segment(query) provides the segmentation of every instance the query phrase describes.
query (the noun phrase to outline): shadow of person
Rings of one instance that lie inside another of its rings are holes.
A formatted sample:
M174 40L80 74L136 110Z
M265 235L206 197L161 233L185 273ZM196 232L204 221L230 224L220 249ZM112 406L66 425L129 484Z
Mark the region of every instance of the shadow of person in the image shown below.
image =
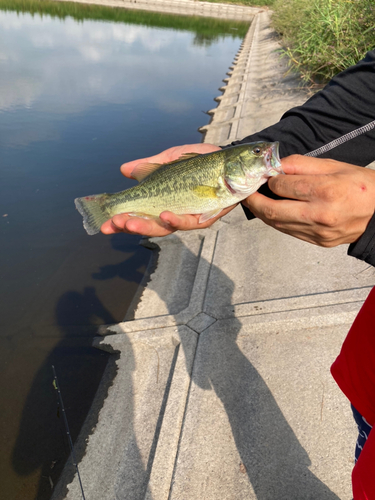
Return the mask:
M180 488L188 488L200 480L204 481L209 472L200 466L200 453L204 454L208 445L210 455L221 452L216 446L222 435L228 434L228 426L207 428L204 446L201 434L194 424L195 413L199 412L203 421L217 418L206 404L208 398L221 402L221 410L216 404L217 412L224 410L239 456L258 500L338 500L337 496L309 470L310 460L281 411L270 390L238 342L238 335L242 329L242 324L236 317L217 321L200 334L193 368L191 388L179 454L179 465L175 472L172 494ZM99 385L107 360L107 354L91 347L92 336L96 334L98 323L114 324L114 319L99 300L93 288L86 287L83 293L70 291L62 295L56 307L56 316L63 338L48 356L34 379L23 414L19 433L13 455L13 464L19 474L29 474L42 467L42 480L36 496L38 500L49 498L51 493L49 479L55 482L69 453L63 423L56 418L56 405L49 404L56 396L52 383L51 365L55 365L74 440L80 431L83 421L74 417L78 404L81 415L86 415L94 395L92 391ZM131 444L132 466L134 481L132 500L142 500L145 490L145 483L150 473L141 459L134 429L134 401L128 401L127 427L134 438ZM125 352L128 362L122 364L124 383L132 389L135 365L131 342ZM216 273L227 294L229 305L235 284L217 266L211 265L211 274ZM160 298L174 314L178 314L167 286L162 288ZM41 447L38 441L42 435L48 435L47 443L56 443L51 449ZM182 294L191 289L181 282L175 288ZM112 267L109 272L101 270L98 275L105 278L117 271ZM185 248L192 261L199 262L200 253L194 254ZM91 362L81 365L82 354L89 354ZM224 463L217 476L218 483L226 472ZM159 291L156 279L151 282L154 293ZM180 498L198 498L186 491ZM76 457L78 462L85 452L83 446ZM184 440L194 441L194 446L184 446ZM74 387L73 392L65 393L65 386ZM119 491L117 498L127 500L123 492ZM188 475L184 463L189 465ZM193 474L195 481L188 481ZM45 388L41 397L41 385ZM213 440L209 444L207 435Z
M291 427L285 418L268 386L237 343L237 338L242 326L238 318L219 322L200 335L193 374L193 383L203 390L213 389L221 402L226 413L241 462L242 472L246 471L250 482L258 500L338 500L337 496L309 470L311 462L307 453L298 440ZM226 429L220 428L219 433Z
M97 334L99 325L114 324L121 320L132 300L146 268L149 251L139 246L139 237L122 234L100 239L94 247L91 241L84 241L82 245L73 250L50 277L44 296L36 293L34 314L27 325L27 347L22 348L22 356L31 358L26 373L33 373L33 379L19 381L26 395L14 444L11 453L11 462L14 472L25 479L24 487L16 489L21 492L25 491L25 497L46 500L51 497L51 488L56 484L70 453L69 445L56 392L52 385L53 378L52 365L55 366L62 394L72 438L76 440L100 385L105 400L107 390L116 372L115 360L103 387L102 377L109 360L117 357L92 347L92 340ZM130 362L127 369L126 378L131 387L131 375L134 368ZM77 452L77 461L85 453L85 446ZM100 408L96 408L92 420L93 427ZM98 262L108 262L96 272ZM84 266L80 265L84 254L86 261ZM110 306L105 308L100 297ZM130 361L133 355L130 348L128 355ZM133 423L130 410L129 427ZM82 291L69 290L73 286ZM139 460L139 470L143 469ZM30 485L35 486L35 494Z
M105 265L100 267L98 272L93 273L92 276L95 280L103 281L119 277L124 280L131 283L140 283L143 279L145 268L145 255L147 251L139 245L139 237L130 235L117 234L112 235L110 243L113 250L124 253L124 260L118 263ZM125 235L127 239L123 239Z
M106 368L109 354L92 347L92 339L97 333L98 324L110 324L116 321L99 300L93 287L86 287L82 293L71 291L62 294L56 306L55 315L62 337L49 352L32 382L23 411L18 434L12 456L12 463L15 471L23 477L41 471L41 478L34 498L40 500L50 498L52 488L56 483L63 468L70 455L70 450L57 392L52 385L53 378L52 365L55 367L62 395L71 436L74 443L79 433ZM85 451L83 447L75 451L78 463ZM100 407L95 415L91 415L94 426ZM131 385L131 367L129 367L128 380ZM111 382L110 377L107 381L107 387ZM107 389L102 390L104 397Z
M224 491L217 486L207 494L211 497L216 487L219 495L224 494L227 478L234 472L225 470L227 459L226 450L222 442L228 434L227 421L243 466L242 472L246 471L257 500L340 500L337 496L308 469L312 462L285 418L270 390L238 342L238 335L243 330L239 318L233 317L216 321L199 335L192 375L192 383L179 450L178 463L173 480L172 498L197 498L197 494L204 496L198 486L212 481L224 481ZM220 293L225 293L229 306L235 285L231 279L217 267L211 263L210 273L220 285ZM170 310L174 310L173 297L166 294L162 299ZM218 469L208 466L210 459L213 463L221 458L222 462ZM242 498L243 491L236 496L235 489L238 485L233 483L232 498ZM154 291L158 291L157 278L151 282ZM207 297L207 290L212 286L210 278L205 292ZM184 288L182 283L176 287L182 292ZM223 407L227 418L221 416ZM213 416L212 411L217 411L217 419ZM215 396L206 393L213 390ZM202 311L208 313L204 304ZM198 266L199 257L195 257Z

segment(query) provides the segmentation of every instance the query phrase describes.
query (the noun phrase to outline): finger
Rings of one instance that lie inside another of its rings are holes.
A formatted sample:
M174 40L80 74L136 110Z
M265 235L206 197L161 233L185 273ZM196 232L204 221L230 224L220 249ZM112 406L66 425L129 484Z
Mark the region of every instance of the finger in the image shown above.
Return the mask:
M217 220L231 211L238 204L235 204L222 210L217 216L203 223L199 223L200 215L177 215L171 212L167 211L162 212L159 218L148 219L130 216L127 213L114 215L112 219L107 221L100 227L103 234L112 234L122 232L133 234L139 234L147 236L164 236L178 230L182 230L203 229L212 225Z
M321 172L321 175L279 175L269 179L268 185L272 192L283 198L288 198L294 200L313 202L317 201L321 202L325 201L330 202L341 197L343 193L343 188L346 184L338 181L344 177L342 175L343 171L341 167L340 174L336 173Z
M106 221L101 227L101 232L104 234L113 234L121 232L132 234L136 234L153 237L154 236L166 236L175 230L167 225L165 222L157 219L147 219L131 216L127 214L119 214L114 216L111 220Z
M125 223L129 218L129 216L124 215L126 214L121 214L119 218L116 219L115 223L112 218L103 223L101 227L101 232L104 234L113 234L117 233L124 232Z
M236 204L222 210L218 215L202 223L199 223L200 215L177 215L171 212L165 211L160 214L160 219L166 222L168 225L176 230L181 230L186 231L196 229L203 229L209 227L213 224L218 220L235 208Z
M245 205L254 213L254 215L268 225L283 233L315 245L324 246L335 246L335 236L333 233L330 238L324 237L318 227L311 218L310 213L310 207L306 203L297 202L286 200L272 200L258 193L246 199Z
M157 219L147 219L135 217L130 217L126 222L124 228L124 232L132 234L137 234L150 237L161 237L170 234L176 230L166 224L161 222Z
M195 229L199 227L199 215L177 215L169 211L165 211L160 214L160 219L167 224L172 228L176 230L188 230Z
M287 157L286 157L281 160L282 168L285 174L290 174L297 175L295 174L311 175L324 174L337 172L344 164L335 160L318 158L301 155L292 155Z
M104 234L108 234L106 235L113 234L123 232L123 228L119 228L114 225L111 220L109 220L102 224L100 231Z
M307 224L310 219L310 205L305 202L290 200L274 200L265 196L258 192L257 192L244 200L243 204L248 207L255 216L270 225L279 229L283 228L285 223L294 223L298 221L297 225L302 225Z
M185 231L197 229L203 229L210 226L214 223L216 219L211 219L203 223L199 223L200 215L177 215L171 212L164 212L160 214L160 219L167 224L167 225L175 230L180 230Z
M272 192L282 198L288 198L293 200L308 201L312 201L312 199L316 198L319 188L324 181L326 187L328 181L326 177L315 175L279 175L269 179L268 185Z

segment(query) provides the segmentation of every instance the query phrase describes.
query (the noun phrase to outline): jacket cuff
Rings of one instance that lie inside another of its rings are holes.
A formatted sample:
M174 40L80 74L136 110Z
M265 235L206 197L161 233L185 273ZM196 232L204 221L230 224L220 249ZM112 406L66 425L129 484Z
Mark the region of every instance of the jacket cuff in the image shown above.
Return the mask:
M373 266L375 266L375 213L371 219L365 231L359 239L355 242L350 244L348 250L348 255L352 256L364 261Z

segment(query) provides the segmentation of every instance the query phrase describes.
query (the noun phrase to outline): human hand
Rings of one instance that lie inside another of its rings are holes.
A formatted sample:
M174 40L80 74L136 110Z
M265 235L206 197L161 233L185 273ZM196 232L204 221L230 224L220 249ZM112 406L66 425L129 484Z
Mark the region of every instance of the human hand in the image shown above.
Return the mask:
M133 234L139 234L152 237L157 236L165 236L177 230L183 230L202 229L210 226L217 220L234 208L234 206L225 209L217 216L203 223L199 223L199 219L200 215L177 215L169 211L165 211L160 214L159 219L148 219L122 214L115 215L112 219L105 222L101 227L102 233L107 234L122 232ZM162 164L170 162L179 158L184 154L193 152L201 154L212 152L221 149L213 144L200 143L173 147L166 150L154 156L136 160L126 163L121 166L121 172L128 178L137 178L137 168L143 164L148 163Z
M293 155L282 160L282 168L286 175L278 175L269 179L268 184L271 190L281 197L289 199L273 200L257 192L247 198L242 203L250 209L253 214L267 224L282 232L311 243L325 247L332 247L342 244L355 242L364 232L375 210L375 171L368 169L329 159L320 159L297 155Z

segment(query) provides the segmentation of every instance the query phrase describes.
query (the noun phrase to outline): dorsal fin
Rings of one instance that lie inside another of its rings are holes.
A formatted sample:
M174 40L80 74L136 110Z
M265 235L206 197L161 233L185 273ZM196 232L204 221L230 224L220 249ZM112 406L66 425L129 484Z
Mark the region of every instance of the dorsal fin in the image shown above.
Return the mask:
M137 165L131 174L132 177L140 182L144 179L149 175L162 166L177 163L181 161L189 159L201 155L198 153L186 153L181 156L177 159L167 163L162 164L152 163L144 163Z
M169 162L163 164L163 166L166 165L171 165L186 160L193 158L197 156L201 156L201 154L199 153L185 153L176 159Z
M190 153L186 153L182 155L176 160L170 163L173 163L189 159L194 157L202 155L200 153L196 153L192 152Z
M145 178L153 172L162 166L161 164L149 163L144 163L136 166L134 170L132 171L131 176L135 179L139 181L139 182Z

